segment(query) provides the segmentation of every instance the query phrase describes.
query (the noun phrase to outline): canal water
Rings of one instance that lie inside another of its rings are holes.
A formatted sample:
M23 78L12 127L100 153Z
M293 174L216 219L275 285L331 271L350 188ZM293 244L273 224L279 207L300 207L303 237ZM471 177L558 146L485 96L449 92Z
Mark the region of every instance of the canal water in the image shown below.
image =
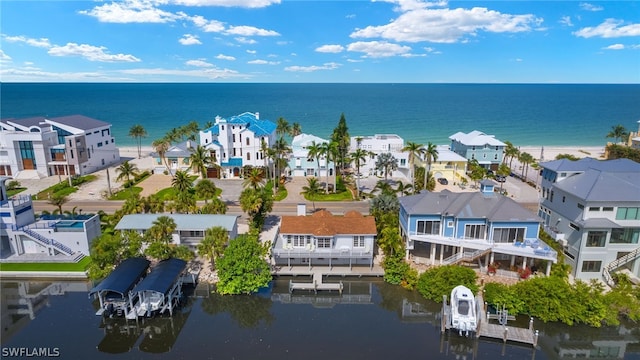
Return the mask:
M104 318L94 315L99 305L87 295L91 284L84 282L57 282L5 281L1 282L2 358L50 356L72 359L321 359L561 359L569 358L640 359L640 330L637 324L624 324L618 327L594 328L534 322L541 335L537 347L464 337L454 333L440 334L440 305L423 299L420 295L376 280L370 281L346 281L343 294L288 293L288 280L277 280L260 294L249 296L219 296L203 285L191 290L179 313L171 317L158 317L136 321ZM523 317L508 325L526 327L530 319Z

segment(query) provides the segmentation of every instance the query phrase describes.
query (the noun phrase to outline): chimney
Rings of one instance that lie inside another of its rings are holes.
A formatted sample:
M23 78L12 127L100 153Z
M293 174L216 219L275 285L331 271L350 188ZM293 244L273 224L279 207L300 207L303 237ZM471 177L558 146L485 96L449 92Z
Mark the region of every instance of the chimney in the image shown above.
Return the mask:
M306 204L302 203L298 203L300 204L297 204L297 216L306 216Z
M255 113L255 117L258 121L259 120L259 116L260 116L259 112L257 112Z

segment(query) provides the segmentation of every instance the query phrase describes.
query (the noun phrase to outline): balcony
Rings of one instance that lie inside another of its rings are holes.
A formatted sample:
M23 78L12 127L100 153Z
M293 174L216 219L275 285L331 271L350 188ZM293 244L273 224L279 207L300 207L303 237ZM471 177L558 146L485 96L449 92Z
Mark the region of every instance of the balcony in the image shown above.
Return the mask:
M565 239L565 234L561 232L555 227L544 226L544 231L550 235L553 239L559 242L563 242Z

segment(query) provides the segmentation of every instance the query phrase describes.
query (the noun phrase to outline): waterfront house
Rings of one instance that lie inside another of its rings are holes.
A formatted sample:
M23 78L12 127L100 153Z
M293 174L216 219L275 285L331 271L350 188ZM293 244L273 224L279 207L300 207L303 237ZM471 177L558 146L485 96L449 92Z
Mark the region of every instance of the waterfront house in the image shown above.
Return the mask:
M541 163L542 170L541 193L539 215L542 219L546 231L564 246L565 261L572 266L572 275L580 280L600 279L610 282L610 274L615 271L626 269L631 276L640 277L640 164L628 159L602 161L590 158L585 158L575 161L564 159Z
M506 144L498 140L492 135L488 135L480 131L475 130L469 133L458 132L448 137L451 141L450 150L463 157L469 160L477 160L478 164L490 170L496 171L503 160Z
M153 226L154 221L161 216L167 216L174 220L176 224L176 229L172 236L172 243L178 245L185 245L194 250L204 237L206 230L212 227L220 226L226 229L230 240L235 239L238 234L237 220L238 216L233 215L205 214L132 214L124 216L116 226L115 230L132 230L137 231L142 234Z
M177 171L186 171L190 166L190 158L194 148L197 144L192 141L186 141L170 146L164 154L164 160L156 151L149 154L153 158L154 170L155 173L163 173L170 170L173 174Z
M263 149L272 147L276 139L276 124L268 120L260 119L259 113L246 112L226 119L216 116L214 125L200 132L200 145L204 146L214 155L215 163L223 169L220 175L217 170L212 168L208 173L210 177L221 177L231 178L240 176L242 168L247 165L256 167L269 166L269 161Z
M450 150L448 145L437 145L437 159L431 163L431 172L435 179L443 178L447 179L450 184L458 183L466 176L467 164L467 159L464 157ZM421 166L425 166L423 161Z
M333 176L335 172L335 165L333 161L327 162L326 156L321 156L317 159L313 157L309 156L309 152L308 147L314 143L319 144L328 143L329 141L310 134L301 134L296 136L292 139L291 146L292 153L291 153L288 164L290 175L296 177L305 176L322 178L327 175L327 170L329 176Z
M494 193L495 182L485 179L481 184L481 191L456 193L445 190L441 192L425 192L400 198L400 224L401 236L405 241L407 259L413 258L415 262L421 262L433 265L447 265L467 261L484 261L483 268L495 261L508 261L511 266L532 267L539 261L545 261L546 273L549 274L550 264L556 262L556 253L537 238L541 219L510 198Z
M0 121L0 175L9 175L15 178L39 178L56 175L85 175L119 162L120 158L111 129L111 124L81 115L73 115L53 118L37 117L18 119L4 119Z
M279 234L273 244L272 255L276 265L306 265L310 266L322 265L331 267L335 265L364 265L373 266L373 253L376 235L375 219L371 216L363 216L360 212L350 211L341 216L335 215L326 210L320 210L307 217L304 205L299 205L298 216L282 216Z
M101 235L99 214L68 215L55 215L35 217L32 201L30 195L17 195L10 198L7 197L5 183L9 178L0 177L0 260L5 261L20 261L25 258L35 261L49 262L58 261L75 262L88 255L92 241Z
M363 176L384 176L384 171L376 169L376 160L379 154L390 153L397 159L398 170L390 174L395 177L402 177L406 179L410 179L410 174L409 153L401 151L404 147L404 139L396 134L376 134L371 136L359 136L351 137L350 144L350 153L359 148L370 153L365 162L360 165L360 171Z

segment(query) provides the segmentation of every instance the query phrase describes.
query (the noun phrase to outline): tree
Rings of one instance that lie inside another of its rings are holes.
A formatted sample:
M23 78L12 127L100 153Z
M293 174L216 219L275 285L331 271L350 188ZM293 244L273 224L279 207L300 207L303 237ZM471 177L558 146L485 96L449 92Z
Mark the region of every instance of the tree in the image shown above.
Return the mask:
M281 140L284 136L286 134L290 134L291 132L291 126L285 118L281 117L277 119L276 128L276 134L278 134Z
M424 151L425 161L427 165L427 168L424 175L424 180L423 184L425 185L425 190L427 187L429 182L428 182L427 178L429 175L431 171L431 166L432 162L437 161L438 157L438 154L437 145L434 144L430 142L429 141Z
M470 289L473 294L477 293L478 289L476 282L477 275L473 269L455 265L432 267L420 275L417 288L420 293L426 298L438 302L443 301L443 295L449 297L453 288L459 285L463 285Z
M212 268L213 270L215 260L221 256L224 251L224 246L229 242L229 235L226 229L220 226L215 226L205 230L205 235L202 241L197 246L198 253L199 255L209 259Z
M272 194L267 191L266 188L260 188L256 189L248 187L241 192L239 199L241 208L249 217L250 225L256 229L261 229L264 222L264 220L268 213L272 211L274 201Z
M274 158L276 170L277 179L276 184L276 188L278 187L282 169L286 165L286 161L284 158L291 150L286 141L282 137L276 140L272 148L274 152Z
M204 178L199 180L196 184L195 188L195 192L198 197L204 199L206 205L209 199L214 198L217 192L217 188L213 182L206 178Z
M165 137L166 138L158 139L153 141L152 145L155 151L160 159L164 164L168 172L172 174L171 171L170 167L166 158L166 153L170 147L171 142Z
M300 124L296 122L294 122L291 127L290 134L293 138L294 137L301 134L302 132L302 128Z
M250 186L255 189L257 189L265 186L264 170L254 167L252 167L250 171L246 175L245 173L245 178L243 182L243 188L246 188Z
M320 155L325 158L326 172L326 186L325 191L328 192L329 177L330 169L330 164L333 160L334 164L334 170L335 168L335 162L336 158L335 156L337 152L337 143L332 141L330 142L325 142L320 145ZM334 182L334 193L335 191L335 180Z
M205 203L200 210L201 215L202 214L225 214L227 209L227 205L221 199L217 198L213 198L211 202L209 203Z
M118 175L115 181L121 181L124 179L126 179L125 187L131 188L132 186L130 179L130 177L138 175L138 169L136 165L129 162L130 161L126 161L116 168L116 172Z
M230 241L229 246L225 249L224 254L217 262L219 281L217 285L217 291L221 294L248 294L256 292L261 288L266 287L272 279L269 265L265 259L268 254L270 243L260 244L258 233L255 229L248 234L239 235L236 239Z
M359 184L359 179L361 175L360 168L361 164L365 162L367 157L369 153L368 151L358 148L350 154L351 161L355 162L356 170L356 199L360 199L359 193L360 189Z
M405 196L410 195L413 191L413 186L410 184L405 184L401 181L399 181L395 190L394 189L395 193L402 195L400 196Z
M555 160L557 160L566 159L572 161L576 161L580 159L576 156L572 154L565 153L561 153L561 154L556 155Z
M141 255L142 239L139 233L135 231L117 231L114 233L102 233L101 236L94 240L91 245L91 263L88 272L89 277L94 280L101 279L107 276L115 266L119 264L126 259Z
M606 136L606 138L614 138L616 144L620 142L619 139L624 139L630 134L627 130L623 125L619 124L618 125L612 126L611 130Z
M62 206L69 201L68 196L56 193L49 198L48 203L58 208L58 212L61 216L63 212L62 210Z
M518 158L520 153L519 149L514 146L511 142L507 141L505 143L506 145L504 153L503 162L506 162L506 159L509 158L509 168L512 169L512 162L514 158Z
M398 198L394 194L390 193L382 193L371 200L370 207L370 212L375 215L385 213L391 213L396 214L400 211L400 206Z
M498 168L497 172L496 173L498 176L505 177L509 176L511 172L511 170L507 164L505 163L501 163ZM502 193L504 181L501 181L500 184L500 190Z
M138 157L139 158L141 158L141 140L142 138L148 136L147 132L142 125L138 124L134 124L130 129L128 135L136 140L137 145Z
M213 162L210 151L201 145L199 145L195 148L190 148L189 150L191 153L189 160L190 162L189 170L199 174L203 179L207 178L207 168L211 166Z
M302 190L301 194L302 194L306 197L311 200L313 205L314 210L315 212L315 200L317 196L321 193L321 187L316 177L310 177L312 178L307 178L308 185L302 187L303 192Z
M338 125L334 129L331 138L332 142L336 143L337 155L334 159L339 165L341 170L344 171L345 162L348 152L350 144L350 138L347 125L346 120L344 113L342 113L339 120Z
M158 260L162 260L172 257L173 251L171 244L172 240L172 235L176 229L177 226L175 222L171 217L165 216L161 216L153 221L152 225L145 233L145 239L148 243L148 247L145 251L145 254Z
M377 171L384 171L385 181L387 181L389 173L398 169L398 162L396 158L390 153L382 153L378 155L375 165Z
M319 160L322 155L322 143L317 143L313 140L312 143L306 147L307 151L307 156L312 159L316 160L316 168L318 172L318 173L314 174L315 176L319 176L319 168L320 170Z
M473 160L469 160L468 164L469 176L475 183L476 187L478 186L478 182L485 178L487 173L487 171L484 167L480 166L477 160L475 159L471 159Z
M526 181L527 177L529 164L533 163L534 159L532 155L528 153L524 152L520 154L519 159L523 166L522 177L523 177L523 181Z
M409 161L412 184L413 188L415 188L415 160L417 157L421 157L425 154L426 150L423 144L412 142L407 142L405 146L401 151L409 153Z
M172 180L172 187L176 189L178 193L182 193L187 192L193 188L193 183L188 173L187 172L178 170L175 174L174 178Z

